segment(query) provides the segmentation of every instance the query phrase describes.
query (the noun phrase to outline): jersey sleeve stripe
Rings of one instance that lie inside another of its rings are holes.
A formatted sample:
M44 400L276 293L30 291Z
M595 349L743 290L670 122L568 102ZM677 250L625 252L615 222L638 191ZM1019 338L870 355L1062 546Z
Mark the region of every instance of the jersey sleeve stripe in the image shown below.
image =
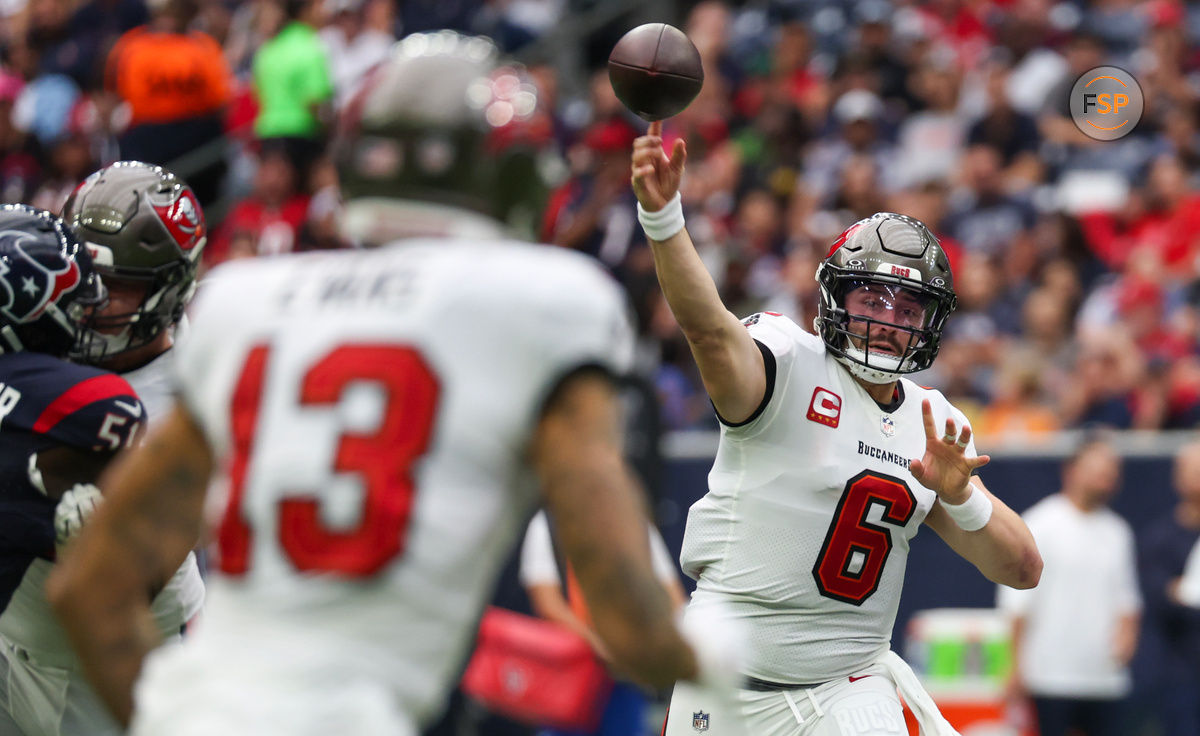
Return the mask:
M772 398L775 386L777 369L775 355L764 343L755 338L754 342L763 356L766 379L766 388L761 402L750 416L739 422L729 422L714 409L719 422L727 427L736 428L745 426L757 419L766 408Z
M92 377L74 385L48 405L38 417L32 429L37 433L44 433L49 431L63 419L83 407L95 402L111 398L126 397L137 400L136 393L125 379L113 374L106 374Z

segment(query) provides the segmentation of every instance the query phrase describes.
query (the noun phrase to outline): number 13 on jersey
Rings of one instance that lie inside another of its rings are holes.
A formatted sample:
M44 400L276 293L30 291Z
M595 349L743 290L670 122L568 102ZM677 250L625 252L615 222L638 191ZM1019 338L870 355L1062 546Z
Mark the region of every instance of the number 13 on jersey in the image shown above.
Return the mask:
M416 490L412 475L412 464L426 452L432 433L439 393L438 380L420 354L411 347L391 344L343 344L326 353L305 370L293 402L294 409L336 406L349 384L368 383L382 389L384 406L378 426L367 432L342 430L328 476L314 477L312 487L283 489L277 507L278 542L291 564L298 572L333 573L355 578L374 575L403 551ZM230 483L228 502L216 534L222 572L241 576L249 569L255 531L243 511L248 469L254 457L271 347L259 344L249 351L232 395L230 410L232 443L229 475ZM350 529L330 529L322 520L319 508L323 487L336 474L358 475L364 489L358 526Z

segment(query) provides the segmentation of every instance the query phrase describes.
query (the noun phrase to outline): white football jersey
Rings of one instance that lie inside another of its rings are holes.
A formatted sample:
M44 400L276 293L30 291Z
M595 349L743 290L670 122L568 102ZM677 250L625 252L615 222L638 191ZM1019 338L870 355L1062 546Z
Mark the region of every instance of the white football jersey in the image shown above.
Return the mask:
M166 416L171 409L174 402L174 377L173 368L174 350L167 350L149 362L139 367L121 374L135 390L145 407L147 416L152 423Z
M960 428L966 420L940 393L901 378L903 400L889 412L880 407L825 348L823 341L781 315L763 312L745 320L751 335L774 356L775 369L768 400L759 413L738 426L723 426L707 494L690 508L681 556L683 570L699 582L690 606L699 608L719 602L745 622L751 639L747 675L777 683L818 684L865 668L888 649L904 576L910 541L936 500L936 494L916 481L909 471L909 460L923 456L925 442L921 409L922 399L930 399L938 429L952 415Z
M179 633L182 627L200 611L204 601L204 585L194 553L190 553L165 587L155 598L152 604L152 610L156 623L165 636ZM146 409L149 426L167 415L173 402L173 362L175 350L168 350L145 365L122 374L135 390Z
M500 241L413 240L378 250L310 254L232 263L217 270L202 288L191 313L191 332L176 354L180 392L227 472L211 496L215 552L205 616L183 647L157 656L147 680L205 668L214 679L249 671L257 677L342 678L367 676L388 683L405 712L422 722L435 715L467 655L473 628L499 571L538 498L526 456L528 442L551 390L574 369L592 365L623 373L632 358L632 335L621 290L593 261L567 250ZM154 683L141 683L138 694L153 698Z

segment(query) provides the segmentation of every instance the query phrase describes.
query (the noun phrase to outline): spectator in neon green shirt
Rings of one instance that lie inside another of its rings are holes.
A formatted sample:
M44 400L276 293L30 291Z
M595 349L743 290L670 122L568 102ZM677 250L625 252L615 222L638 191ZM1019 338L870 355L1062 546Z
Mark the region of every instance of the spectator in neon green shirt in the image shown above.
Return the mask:
M260 108L254 123L255 136L265 142L277 139L293 158L295 164L303 171L322 150L323 121L334 91L327 52L317 33L317 29L321 24L323 0L286 0L286 20L276 35L259 49L253 61L253 77Z

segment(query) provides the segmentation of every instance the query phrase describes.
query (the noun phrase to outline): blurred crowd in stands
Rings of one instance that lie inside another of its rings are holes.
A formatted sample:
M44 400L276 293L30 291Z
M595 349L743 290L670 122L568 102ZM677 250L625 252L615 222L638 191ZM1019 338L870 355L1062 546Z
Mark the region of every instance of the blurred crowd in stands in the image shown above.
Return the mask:
M339 239L337 177L328 149L336 115L397 37L438 27L486 33L523 61L540 92L535 128L548 192L543 216L528 235L597 256L630 291L642 337L642 369L658 388L665 425L674 429L716 426L688 351L656 285L651 257L635 217L628 164L631 143L644 126L614 99L602 61L614 41L635 23L668 19L685 29L705 59L706 81L698 100L664 126L666 138L685 137L690 155L683 196L690 231L734 312L779 311L808 326L816 311L815 265L844 227L881 209L905 213L929 223L951 255L959 301L934 369L918 376L967 411L978 434L993 439L1096 424L1144 430L1200 425L1200 121L1200 5L1163 0L848 0L673 3L677 18L648 18L629 12L590 32L574 91L551 54L522 52L564 28L564 20L604 4L585 0L245 0L3 0L0 4L0 196L56 210L84 174L121 156L169 164L192 184L218 226L206 254L211 265L224 259L354 245ZM1132 134L1111 143L1087 138L1071 121L1066 95L1082 73L1104 63L1122 67L1140 82L1147 110Z

